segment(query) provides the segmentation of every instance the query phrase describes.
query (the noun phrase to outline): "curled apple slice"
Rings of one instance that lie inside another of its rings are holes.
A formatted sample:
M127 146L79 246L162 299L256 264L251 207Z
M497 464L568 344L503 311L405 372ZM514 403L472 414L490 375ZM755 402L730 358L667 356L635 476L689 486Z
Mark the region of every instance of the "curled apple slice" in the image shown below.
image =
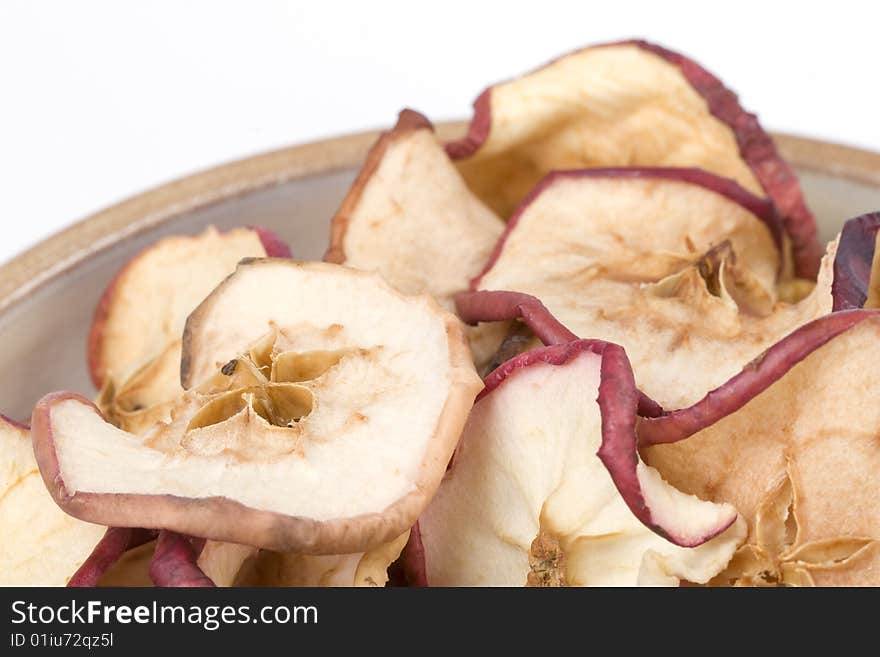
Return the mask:
M467 136L446 146L472 190L502 216L507 217L541 178L552 170L617 166L652 166L697 167L734 180L754 194L769 196L778 207L793 248L796 274L809 279L815 277L821 253L814 218L807 208L794 172L778 153L770 136L761 128L755 116L744 110L733 93L716 77L686 57L645 41L627 41L588 48L564 56L522 77L487 88L474 103L475 112Z
M182 535L175 532L165 530L159 533L159 537L150 554L147 569L149 580L155 585L161 587L229 587L234 585L244 564L260 552L257 548L247 545L205 539Z
M546 345L562 344L576 340L577 336L555 318L539 299L525 293L504 291L460 292L455 298L457 311L461 319L467 323L507 321L517 319L522 321L538 339ZM520 345L529 343L520 341Z
M523 293L503 291L479 291L456 294L455 301L459 316L467 323L521 321L520 325L514 327L510 332L510 336L514 338L510 346L502 344L494 358L500 358L506 353L510 354L491 369L490 373L503 363L532 348L538 346L535 339L547 346L558 345L578 340L577 336L560 323L538 299ZM644 417L654 417L663 414L663 409L657 403L639 391L638 413Z
M34 456L30 433L25 427L0 415L0 533L4 537L0 542L0 585L33 586L66 586L89 559L93 550L105 534L106 527L80 521L66 514L58 508L44 486Z
M844 226L839 239L838 255L834 263L834 276L832 291L835 311L857 308L875 308L880 306L880 293L877 288L880 278L877 274L879 266L876 245L880 228L880 213L874 212L850 219Z
M453 462L434 498L419 520L418 531L407 548L420 565L409 564L408 571L423 574L427 585L585 586L677 583L679 578L704 583L723 569L746 532L732 505L708 503L677 491L637 457L635 437L637 394L626 355L620 347L599 341L581 340L525 352L496 369L490 376L471 413Z
M383 134L371 150L360 173L333 220L331 243L324 260L362 269L377 271L394 287L407 294L430 294L448 309L452 309L452 294L467 289L470 279L482 269L503 229L503 222L471 193L435 136L430 121L413 110L403 110L394 129Z
M749 523L749 539L722 577L723 584L842 584L879 585L880 513L880 407L874 402L880 392L880 377L875 367L865 366L880 357L880 312L872 310L847 310L828 315L808 324L772 347L763 357L691 409L684 409L662 418L641 420L639 436L646 443L689 437L672 444L659 444L643 449L644 458L677 488L715 501L733 503Z
M257 553L257 549L249 546L182 536L173 532L114 527L108 530L107 534L72 580L69 586L158 586L165 587L232 586L244 562Z
M473 282L476 289L517 291L537 297L563 325L579 336L602 339L622 345L631 359L639 388L666 408L677 408L695 402L795 326L831 310L830 281L833 255L829 255L820 281L811 294L794 305L777 301L775 283L780 260L772 238L773 209L730 181L699 171L683 169L597 169L554 173L548 176L513 216L484 273Z
M69 587L92 587L100 585L109 585L108 580L115 585L125 586L129 581L138 579L135 570L127 570L122 562L131 551L144 546L152 547L151 543L156 537L156 531L134 528L113 527L108 529L86 560L68 582Z
M199 554L205 547L205 539L192 539L170 531L161 531L149 567L151 580L159 587L211 587L215 586L214 582L204 573L197 563Z
M57 392L42 399L33 411L35 451L45 481L57 503L74 516L115 526L145 526L276 550L320 554L356 553L394 539L411 526L439 483L479 386L459 320L439 307L430 297L407 297L394 290L377 275L325 263L303 263L280 259L244 261L190 316L183 339L183 384L201 381L172 414L172 420L141 437L123 431L106 422L90 402L74 394Z
M179 338L187 316L215 286L234 270L235 266L241 258L270 256L289 257L290 252L286 245L272 232L262 228L236 229L224 233L210 227L198 235L168 237L145 249L122 268L102 296L96 309L88 340L88 359L91 376L96 387L100 388L109 380L118 384L128 379L133 373L167 349L168 345Z

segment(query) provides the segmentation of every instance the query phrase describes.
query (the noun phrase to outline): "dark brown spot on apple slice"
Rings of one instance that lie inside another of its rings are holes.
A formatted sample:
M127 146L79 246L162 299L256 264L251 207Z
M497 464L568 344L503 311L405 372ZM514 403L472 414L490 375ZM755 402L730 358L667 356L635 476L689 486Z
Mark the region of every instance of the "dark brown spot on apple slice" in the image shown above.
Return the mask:
M530 572L528 573L526 587L561 587L566 586L565 567L565 555L559 543L558 539L551 535L541 531L532 543L529 552L529 560Z

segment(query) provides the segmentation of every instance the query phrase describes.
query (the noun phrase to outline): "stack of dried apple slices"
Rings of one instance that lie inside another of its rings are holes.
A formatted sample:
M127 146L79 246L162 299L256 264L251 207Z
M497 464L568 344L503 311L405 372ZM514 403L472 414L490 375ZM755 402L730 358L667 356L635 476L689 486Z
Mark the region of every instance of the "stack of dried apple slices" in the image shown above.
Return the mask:
M334 580L350 585L360 581L382 584L389 564L398 556L408 532L439 483L479 386L460 322L428 297L405 297L375 275L332 264L253 258L243 260L189 316L182 336L181 389L167 416L137 434L110 423L89 400L69 393L55 393L38 402L33 415L34 451L51 494L62 509L81 519L113 527L144 527L161 530L149 571L154 583L169 585L233 583L249 558L253 580L286 583ZM278 554L256 554L256 547Z
M880 378L863 365L880 343L875 249L880 214L858 216L822 251L796 178L756 119L718 79L688 58L642 40L588 47L480 94L467 135L444 145L425 116L408 109L376 143L332 222L325 262L298 262L278 237L259 227L165 238L123 267L99 303L89 340L89 368L99 392L95 403L72 392L51 393L37 403L28 427L0 421L0 523L21 540L0 544L0 583L196 586L385 586L859 585L880 584L880 416L872 410Z

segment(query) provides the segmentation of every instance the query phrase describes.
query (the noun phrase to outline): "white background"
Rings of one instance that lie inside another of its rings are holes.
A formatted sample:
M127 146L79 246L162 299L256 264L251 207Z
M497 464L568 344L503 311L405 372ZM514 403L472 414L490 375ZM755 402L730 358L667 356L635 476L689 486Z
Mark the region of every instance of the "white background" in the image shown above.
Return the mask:
M689 54L722 77L769 128L880 150L880 59L877 2L756 2L594 1L466 2L342 2L75 0L0 0L0 223L3 227L0 262L74 220L131 194L192 171L264 150L340 133L388 125L402 106L413 106L437 120L468 117L471 101L487 83L525 71L560 53L590 43L636 36L648 38Z

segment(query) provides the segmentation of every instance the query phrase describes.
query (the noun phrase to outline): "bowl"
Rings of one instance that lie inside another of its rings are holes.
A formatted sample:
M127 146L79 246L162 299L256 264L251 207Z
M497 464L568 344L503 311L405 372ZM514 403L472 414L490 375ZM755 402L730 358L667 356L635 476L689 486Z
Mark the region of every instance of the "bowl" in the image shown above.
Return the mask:
M220 166L150 190L97 213L48 238L0 268L0 412L27 423L34 403L47 391L70 389L91 396L95 393L86 369L86 338L95 305L114 273L137 251L165 235L194 232L211 223L223 229L250 224L269 227L287 240L298 259L321 259L329 238L329 223L378 132L367 132L281 149ZM797 169L810 207L816 214L822 241L833 238L847 218L880 208L880 154L801 137L774 135L783 154ZM457 122L437 125L438 135L445 140L464 134L467 125Z

